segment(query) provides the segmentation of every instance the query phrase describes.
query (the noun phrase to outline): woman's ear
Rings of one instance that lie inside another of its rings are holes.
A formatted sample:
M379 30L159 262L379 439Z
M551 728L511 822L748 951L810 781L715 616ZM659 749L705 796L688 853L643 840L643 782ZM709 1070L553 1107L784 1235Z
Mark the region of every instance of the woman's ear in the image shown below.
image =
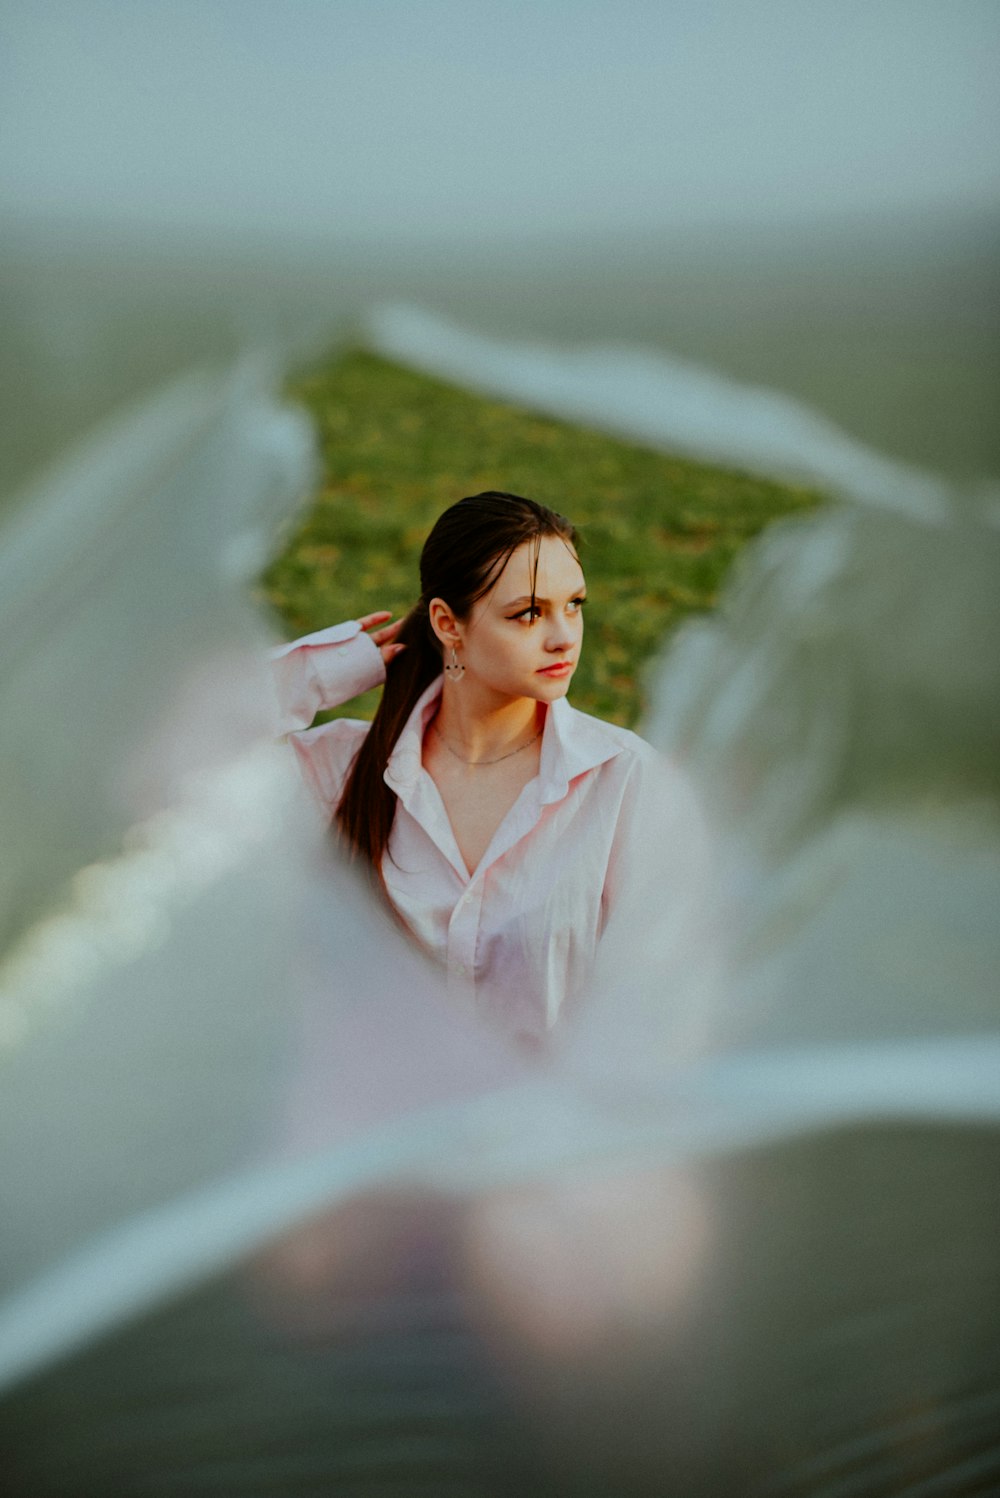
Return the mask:
M458 623L453 612L447 603L439 598L433 598L428 605L428 616L431 627L439 641L447 648L457 646L460 642Z

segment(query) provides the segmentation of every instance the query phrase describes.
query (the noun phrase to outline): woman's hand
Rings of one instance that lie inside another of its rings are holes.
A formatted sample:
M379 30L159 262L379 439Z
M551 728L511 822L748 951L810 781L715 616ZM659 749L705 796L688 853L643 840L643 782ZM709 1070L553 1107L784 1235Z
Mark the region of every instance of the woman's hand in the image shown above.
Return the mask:
M402 618L384 628L374 628L378 625L391 618L391 611L378 611L358 619L362 630L370 632L370 637L378 647L386 666L397 655L406 649L406 644L393 643L403 622Z

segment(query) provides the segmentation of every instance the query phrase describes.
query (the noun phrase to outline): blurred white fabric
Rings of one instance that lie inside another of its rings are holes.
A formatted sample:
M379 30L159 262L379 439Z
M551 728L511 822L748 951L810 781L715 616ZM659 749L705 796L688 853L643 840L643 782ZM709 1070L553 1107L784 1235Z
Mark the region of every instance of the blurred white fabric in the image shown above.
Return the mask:
M470 1207L463 1253L479 1308L543 1409L553 1449L583 1493L618 1463L618 1491L668 1470L681 1493L707 1492L719 1452L758 1453L747 1491L984 1491L995 1470L997 1007L998 536L996 410L996 8L887 3L851 13L822 5L536 6L530 14L452 5L94 4L7 5L0 121L2 488L0 571L0 1198L0 1380L14 1398L136 1319L172 1305L290 1230L378 1185L457 1193ZM314 472L310 433L276 394L292 361L358 329L396 356L648 441L825 478L842 498L816 518L775 528L743 557L716 617L686 630L658 670L647 736L685 763L711 813L714 871L700 919L677 923L652 892L602 950L595 1002L555 1069L532 1072L445 1007L435 979L320 848L274 726L262 653L272 642L247 590ZM665 1360L631 1403L612 1346ZM572 1367L564 1386L530 1363L542 1335ZM611 1440L616 1391L636 1419L628 1452ZM158 1360L141 1338L131 1377L139 1390ZM215 1345L198 1302L182 1334ZM567 1329L598 1346L591 1375ZM82 1492L99 1440L76 1463ZM261 1376L278 1364L262 1333Z

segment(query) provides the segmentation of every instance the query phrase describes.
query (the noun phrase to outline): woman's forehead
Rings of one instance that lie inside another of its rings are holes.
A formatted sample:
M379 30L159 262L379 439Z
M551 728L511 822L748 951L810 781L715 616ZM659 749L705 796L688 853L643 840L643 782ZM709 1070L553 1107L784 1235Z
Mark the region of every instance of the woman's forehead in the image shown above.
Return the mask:
M548 596L574 593L583 585L584 576L580 562L569 543L559 537L550 535L541 537L540 545L531 539L514 550L499 576L494 592L498 597L501 590L506 594L512 590L518 594Z

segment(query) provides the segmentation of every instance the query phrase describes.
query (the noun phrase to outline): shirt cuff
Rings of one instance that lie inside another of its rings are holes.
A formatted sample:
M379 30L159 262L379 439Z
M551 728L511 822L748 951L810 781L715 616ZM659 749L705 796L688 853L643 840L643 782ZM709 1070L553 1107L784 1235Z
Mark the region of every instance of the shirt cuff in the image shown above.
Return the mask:
M296 731L309 726L318 711L336 707L381 684L385 678L385 666L380 650L371 637L362 631L358 621L349 621L301 638L270 653L280 707L282 732Z
M278 660L300 648L345 643L355 638L362 632L360 623L356 620L349 620L306 635L286 644L275 647L270 651L270 659Z

